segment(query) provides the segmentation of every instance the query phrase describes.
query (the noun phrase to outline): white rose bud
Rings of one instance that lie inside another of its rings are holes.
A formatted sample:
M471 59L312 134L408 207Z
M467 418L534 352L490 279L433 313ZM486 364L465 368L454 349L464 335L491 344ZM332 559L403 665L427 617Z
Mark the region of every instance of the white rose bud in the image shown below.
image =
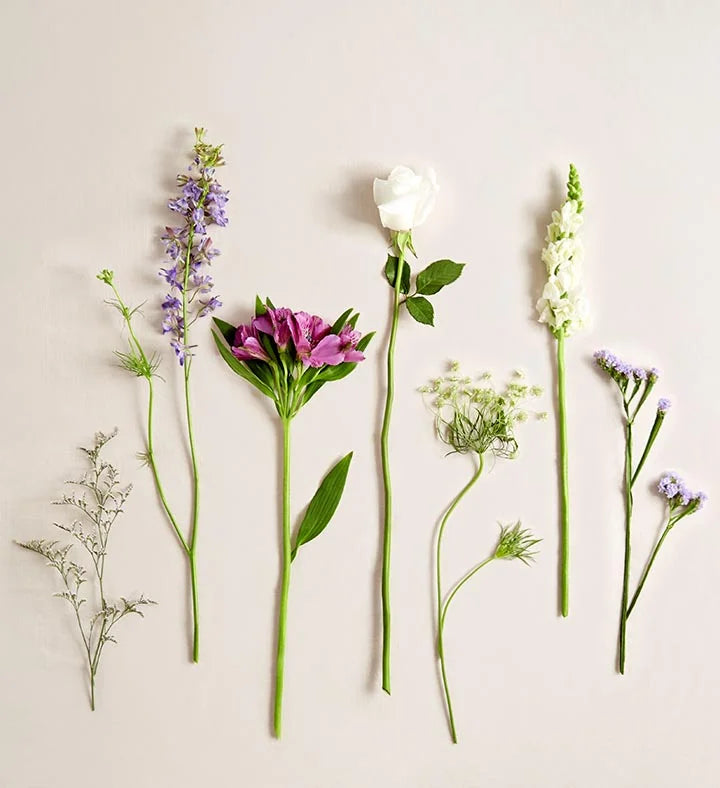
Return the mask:
M385 228L398 232L409 232L423 223L432 211L439 188L434 170L428 168L424 174L417 174L410 168L403 166L397 166L391 172L387 180L375 179L373 185L373 196L379 211L381 223Z

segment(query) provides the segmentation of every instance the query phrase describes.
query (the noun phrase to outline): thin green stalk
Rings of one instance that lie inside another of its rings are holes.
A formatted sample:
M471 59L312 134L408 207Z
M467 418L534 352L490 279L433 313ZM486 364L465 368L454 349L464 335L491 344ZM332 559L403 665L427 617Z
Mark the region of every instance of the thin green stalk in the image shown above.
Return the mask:
M561 527L560 542L560 559L561 615L567 618L569 610L569 504L568 459L566 405L565 341L565 333L561 330L557 337L558 413L558 433L560 464L560 523Z
M669 520L646 565L639 582L637 588L627 609L627 617L629 617L636 603L657 555L667 535L675 523L671 520Z
M282 576L278 623L275 694L274 705L274 732L277 739L281 738L282 728L282 713L287 610L290 580L291 558L290 509L290 425L292 417L282 415L283 441L283 481L282 504Z
M184 551L188 553L188 546L175 517L169 506L160 477L154 453L153 428L154 404L154 388L152 371L146 378L148 382L148 407L146 443L147 447L147 459L151 469L156 488L164 510ZM115 295L129 333L131 343L145 364L146 368L150 369L151 365L144 350L133 329L129 309L123 301L114 283L110 280L109 284Z
M195 448L189 384L190 370L190 363L186 360L184 379L184 388L186 411L186 421L192 468L193 486L193 496L191 528L188 550L190 570L193 620L193 662L197 663L199 659L199 617L196 560L196 546L199 509L199 480L198 467Z
M632 484L632 422L628 419L626 426L625 469L625 537L623 583L620 623L618 665L619 672L624 675L625 669L626 643L626 629L627 625L631 548L631 522L633 505Z
M151 378L148 378L148 406L147 429L147 456L155 484L157 492L167 517L170 522L183 549L187 554L188 550L188 545L171 510L162 485L154 453L153 434L154 392L154 386Z
M438 649L441 666L441 671L443 686L447 707L452 739L453 743L457 743L458 740L447 674L444 647L444 632L445 620L450 603L462 586L482 568L496 558L494 554L483 561L471 570L458 582L449 595L445 603L441 608L439 615Z
M391 616L390 593L390 566L392 531L392 492L388 444L394 395L394 358L399 314L402 274L405 264L404 247L399 249L398 261L393 292L393 307L387 355L387 391L381 433L381 457L384 492L383 558L382 567L382 585L381 589L383 629L382 656L382 687L385 692L391 694Z
M193 481L192 492L193 499L192 504L191 527L187 549L190 573L193 621L193 635L192 658L196 664L199 660L199 619L196 564L196 546L199 510L199 477L195 446L191 407L190 386L190 375L192 363L192 358L187 356L183 367L184 377L184 391L186 424L190 454ZM182 317L184 329L183 343L186 347L190 345L189 328L187 317L187 295L190 271L190 265L193 246L194 232L192 227L189 228L187 252L184 270L184 283L182 297ZM205 192L201 198L200 205L204 200Z
M664 415L662 411L657 411L646 445L636 468L632 476L631 485L634 486L638 476L644 465L661 427L664 420Z
M442 538L449 518L460 502L481 476L483 469L483 456L479 455L478 469L470 480L455 497L444 515L439 528L436 547L436 574L438 639L437 640L438 656L440 660L442 681L447 705L449 720L453 742L457 743L457 738L453 711L446 670L443 641L444 616L448 605L459 587L464 583L468 576L459 583L451 593L444 607L442 601L442 577L441 572Z

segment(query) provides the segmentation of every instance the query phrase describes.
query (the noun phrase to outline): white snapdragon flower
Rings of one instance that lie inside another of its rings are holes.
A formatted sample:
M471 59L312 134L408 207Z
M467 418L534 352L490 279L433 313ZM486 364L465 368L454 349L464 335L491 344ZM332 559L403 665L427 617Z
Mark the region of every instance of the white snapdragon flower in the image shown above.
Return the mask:
M547 269L548 279L536 307L539 315L539 322L547 324L554 333L562 330L568 336L583 328L588 320L589 308L582 289L582 261L584 252L581 242L575 235L582 225L583 219L577 200L567 199L559 211L552 211L552 223L548 226L546 238L547 244L540 256Z

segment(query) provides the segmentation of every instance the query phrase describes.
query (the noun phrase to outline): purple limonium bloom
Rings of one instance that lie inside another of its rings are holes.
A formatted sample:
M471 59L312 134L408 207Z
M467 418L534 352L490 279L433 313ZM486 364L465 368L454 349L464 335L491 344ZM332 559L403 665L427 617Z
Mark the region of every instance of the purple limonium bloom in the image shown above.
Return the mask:
M262 346L259 335L260 331L257 325L258 320L256 317L250 325L242 325L237 328L234 341L231 347L231 351L235 357L243 361L253 360L266 361L270 361L270 357Z
M220 252L213 245L207 229L213 225L224 226L228 223L224 208L228 200L228 192L223 190L215 178L215 168L224 164L219 148L210 145L203 140L204 131L198 129L193 161L186 173L177 177L180 194L168 201L168 208L184 218L184 225L177 227L166 227L161 239L172 265L159 273L172 289L163 303L162 331L171 335L171 343L181 365L193 353L185 335L195 319L205 317L221 304L218 298L209 295L215 283L205 269Z
M257 330L272 336L279 350L284 351L292 337L291 330L291 325L293 317L292 310L285 308L268 308L266 313L256 318L254 322L257 328Z
M681 507L688 507L695 511L701 508L707 499L707 495L703 491L696 492L692 492L678 474L671 472L667 472L660 480L658 484L658 490L668 501L671 510Z
M657 409L658 413L666 413L671 406L671 401L666 398L660 398L657 405Z

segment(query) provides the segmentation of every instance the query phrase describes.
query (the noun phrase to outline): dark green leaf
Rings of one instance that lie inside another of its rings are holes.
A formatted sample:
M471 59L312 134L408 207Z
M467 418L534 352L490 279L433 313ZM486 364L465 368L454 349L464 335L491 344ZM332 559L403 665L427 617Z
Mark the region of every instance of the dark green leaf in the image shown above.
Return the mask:
M335 322L332 326L329 333L334 334L339 334L342 329L345 325L349 317L352 313L354 309L350 308L343 313Z
M427 299L422 296L414 296L405 301L408 311L413 318L418 322L429 325L434 325L434 310L431 303Z
M309 383L305 389L305 392L303 398L303 407L310 400L325 383L325 381L320 380Z
M374 331L363 336L358 342L357 349L362 352L366 349L375 335Z
M276 309L275 305L274 305L270 299L271 298L267 298L266 300L266 304L268 308L273 309L273 310Z
M445 286L457 280L461 274L465 264L456 263L450 260L439 260L430 264L422 271L418 274L416 282L417 294L431 295L436 293Z
M275 399L272 389L261 380L241 361L235 357L217 334L212 332L215 343L222 357L231 369L237 374L242 377L271 399Z
M292 552L293 560L299 547L317 537L327 526L334 514L341 499L353 454L352 451L335 464L322 481L306 510L305 515L300 525Z
M387 280L391 287L395 288L395 281L399 258L389 255L388 256L385 267L385 275ZM408 294L410 287L410 279L411 271L408 263L404 262L401 279L400 288L401 293Z
M222 319L213 316L213 321L216 326L223 336L228 345L232 346L236 332L236 328Z

